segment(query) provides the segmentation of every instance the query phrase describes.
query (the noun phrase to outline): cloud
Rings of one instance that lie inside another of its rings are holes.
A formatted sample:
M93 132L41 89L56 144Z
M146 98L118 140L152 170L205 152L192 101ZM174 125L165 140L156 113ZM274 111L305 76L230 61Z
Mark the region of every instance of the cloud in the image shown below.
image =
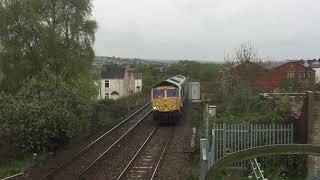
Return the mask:
M138 57L172 59L201 59L217 61L222 60L226 51L231 51L242 42L251 41L263 55L280 59L285 59L291 57L320 57L317 45L320 39L319 30L320 26L318 9L320 2L313 0L270 0L266 1L248 0L138 0L94 0L94 18L99 22L99 29L96 36L96 55L103 55L129 57Z

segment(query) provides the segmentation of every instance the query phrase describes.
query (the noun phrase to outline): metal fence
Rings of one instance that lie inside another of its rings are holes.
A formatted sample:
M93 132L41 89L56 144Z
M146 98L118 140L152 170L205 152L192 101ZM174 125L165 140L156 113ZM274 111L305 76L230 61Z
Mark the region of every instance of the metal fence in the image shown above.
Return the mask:
M201 156L202 160L201 167L201 172L202 176L206 173L209 168L213 165L215 161L230 153L245 149L246 149L263 145L282 144L293 144L293 124L230 124L223 123L219 124L213 124L211 144L207 139L201 139ZM230 170L238 172L242 172L247 171L250 166L249 161L243 161L226 168L226 170Z

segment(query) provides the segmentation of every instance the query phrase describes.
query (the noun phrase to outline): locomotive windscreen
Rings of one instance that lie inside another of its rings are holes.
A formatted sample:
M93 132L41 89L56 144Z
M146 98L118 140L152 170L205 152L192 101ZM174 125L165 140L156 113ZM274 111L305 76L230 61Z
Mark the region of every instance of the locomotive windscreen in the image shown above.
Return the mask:
M167 92L167 97L169 98L178 97L178 93L176 89L168 89Z
M153 98L157 99L164 98L165 94L165 91L161 89L154 89L153 92Z

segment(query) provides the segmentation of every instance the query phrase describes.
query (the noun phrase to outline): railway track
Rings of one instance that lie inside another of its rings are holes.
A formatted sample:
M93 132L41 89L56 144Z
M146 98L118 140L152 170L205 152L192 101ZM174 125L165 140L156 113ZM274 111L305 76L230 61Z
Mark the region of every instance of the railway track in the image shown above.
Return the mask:
M96 139L88 145L80 150L79 152L69 157L56 168L43 177L42 180L47 179L57 179L61 180L66 179L78 179L90 169L97 161L111 150L119 142L136 127L148 117L152 111L150 109L150 102L149 102L111 129Z
M159 166L167 149L169 143L172 138L173 132L173 127L158 127L154 128L141 146L117 178L117 180L132 179L148 179L152 180L155 176Z

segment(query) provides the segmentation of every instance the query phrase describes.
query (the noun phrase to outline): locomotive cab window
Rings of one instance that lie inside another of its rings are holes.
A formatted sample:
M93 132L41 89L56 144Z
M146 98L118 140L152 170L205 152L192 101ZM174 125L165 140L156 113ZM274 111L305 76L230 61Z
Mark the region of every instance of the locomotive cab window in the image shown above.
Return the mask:
M160 89L154 89L153 92L153 98L157 99L164 98L165 94L164 90Z
M169 98L178 97L178 93L176 89L168 89L167 92L167 97Z

